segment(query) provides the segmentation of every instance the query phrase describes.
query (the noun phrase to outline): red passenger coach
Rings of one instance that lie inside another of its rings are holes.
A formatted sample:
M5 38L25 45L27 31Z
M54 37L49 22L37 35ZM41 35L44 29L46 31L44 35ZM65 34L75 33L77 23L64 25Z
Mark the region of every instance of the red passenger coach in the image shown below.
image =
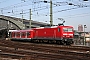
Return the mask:
M19 30L17 31L12 31L11 36L11 40L31 40L33 37L33 30Z

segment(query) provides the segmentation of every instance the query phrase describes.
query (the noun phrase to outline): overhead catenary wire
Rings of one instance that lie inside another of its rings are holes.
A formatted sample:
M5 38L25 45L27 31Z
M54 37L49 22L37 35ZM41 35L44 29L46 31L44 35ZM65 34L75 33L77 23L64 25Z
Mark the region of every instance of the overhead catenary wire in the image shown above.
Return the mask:
M90 16L90 12L86 12L86 13L74 14L66 16L61 16L64 18L70 18L81 17L85 17Z
M66 11L76 9L88 7L90 7L90 6L85 6L83 7L78 7L67 9L62 10L54 12L55 13ZM44 8L32 11L33 12L43 10L43 9ZM18 15L22 15L19 13L10 15L11 16ZM47 14L43 15L45 14L41 14L37 16L47 16ZM30 12L25 12L22 14L26 14ZM45 9L47 9L46 7ZM33 15L33 14L32 13L32 15Z
M44 9L43 8L48 8L48 6L37 7L35 10L32 11L33 12L33 11L37 11L39 9L40 10L40 8ZM28 11L30 8L27 9L24 9L23 11ZM18 11L14 11L14 14L15 12L21 12L22 9ZM7 14L9 11L8 12L4 12L4 14ZM44 7L42 8L42 7ZM34 8L33 8L34 9Z
M29 0L27 1L15 4L3 8L0 8L0 9L5 9L8 8L8 9L11 9L9 7L12 7L15 8L15 7L19 7L23 5L20 5L20 4L27 3L28 1L31 1L31 0ZM57 2L57 3L67 3L67 2ZM37 4L35 2L32 3ZM19 4L20 6L18 6ZM40 1L39 2L40 3ZM54 3L53 3L54 4ZM31 5L32 5L32 4ZM57 5L57 4L56 4ZM23 6L24 6L24 5Z
M79 9L77 8L70 8L72 9L68 9L59 11L60 12L69 10L74 9ZM82 15L85 16L90 15L87 13L82 13L87 15ZM40 16L47 16L43 14L44 15L40 14L42 15L37 15ZM23 13L26 14L30 12L28 12ZM80 16L83 16L79 14L77 14ZM19 15L21 14L16 14ZM54 13L56 13L55 11ZM84 8L84 7L83 6L83 8ZM12 14L12 16L13 16L13 15ZM73 14L73 16L74 16L74 15Z
M78 7L72 8L64 9L59 11L53 12L56 13L65 11L72 10L80 8L90 7L90 6L81 6L83 7Z
M0 1L0 5L2 3L4 3L10 0L2 0L4 1Z
M46 7L46 9L48 8L50 7L47 6L41 6L42 7L32 8L32 10L34 9L34 11L43 10L45 9L45 8L43 7ZM55 6L53 7L64 6L66 5L58 4L56 6L56 3L52 4ZM14 11L13 9L14 13L16 12L20 12L22 9L19 11ZM23 10L24 11L28 11L30 9L25 10L27 9ZM8 14L8 12L3 13L5 12L2 13L4 14ZM68 3L66 2L61 2L66 4ZM41 8L43 9L38 9ZM60 1L59 3L61 3ZM32 12L33 12L33 11L32 11Z
M23 4L27 3L28 2L32 0L27 0L29 1L22 2L15 4L11 5L6 7L0 8L0 10L6 10L14 8L16 8L24 6ZM27 4L30 5L34 5L32 4ZM27 6L26 4L25 6Z
M44 15L44 12L41 12L41 10L49 9L49 5L48 6L43 6L41 2L41 5L38 5L40 2L39 3L34 3L37 2L38 0L36 1L36 0L32 0L32 1L31 0L28 0L29 1L21 2L21 3L14 4L3 8L3 10L1 10L1 13L5 15L6 14L10 16L15 16L15 15L22 15L20 14L22 9L18 9L22 7L25 7L25 6L30 6L30 8L27 8L27 9L23 9L24 12L23 14L28 14L29 13L29 9L32 9L33 15L35 15L35 12L37 16L47 16L48 15L49 16L49 12L47 14ZM63 10L53 11L53 13L59 13L59 12L69 11L69 10L79 9L79 8L85 8L85 7L89 7L89 6L86 6L82 4L82 5L73 4L72 6L77 6L72 8L62 9ZM54 6L53 6L53 9L54 9L54 7L61 7L61 6L65 6L68 5L69 2L66 2L65 4L62 4L60 2L53 2L53 4ZM31 1L31 4L29 5L29 3L27 3ZM31 6L34 6L31 8ZM5 8L8 10L5 10ZM40 14L38 13L40 11ZM16 9L15 11L14 9ZM5 10L4 12L3 10ZM12 13L12 11L14 12ZM10 14L9 12L11 12ZM36 13L37 10L37 13ZM13 9L13 8L15 8ZM10 10L12 10L10 11ZM30 6L31 5L31 6ZM69 6L70 7L70 6ZM9 13L9 14L8 13Z
M5 10L3 11L8 10L13 10L14 7L14 9L17 8L27 6L28 6L32 5L37 4L33 2L33 4L29 3L26 2L30 1L31 0L29 0L27 1L15 4L2 8L0 8L0 10ZM57 5L62 6L61 4L57 4L53 3L53 5ZM66 2L61 2L64 3L68 3ZM28 4L23 4L26 3Z

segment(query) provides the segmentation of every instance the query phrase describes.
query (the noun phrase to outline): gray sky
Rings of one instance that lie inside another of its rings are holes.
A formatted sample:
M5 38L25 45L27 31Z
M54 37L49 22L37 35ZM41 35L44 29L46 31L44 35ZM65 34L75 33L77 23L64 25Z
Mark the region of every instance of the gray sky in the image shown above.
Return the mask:
M55 24L55 25L59 23L62 23L62 21L61 21L57 18L62 18L66 21L65 24L65 25L69 25L73 26L76 31L77 29L79 24L85 25L83 24L87 25L86 31L90 31L90 0L87 2L82 1L84 0L52 0L53 4L53 24ZM23 12L24 14L23 15L25 19L29 19L29 13L30 15L29 10L30 8L32 11L32 20L38 21L42 22L49 23L50 19L49 17L50 15L50 0L46 0L49 2L45 3L41 1L45 1L43 0L0 0L0 14L14 17L22 18L22 14L19 14ZM65 2L72 3L73 3L73 5L69 5Z

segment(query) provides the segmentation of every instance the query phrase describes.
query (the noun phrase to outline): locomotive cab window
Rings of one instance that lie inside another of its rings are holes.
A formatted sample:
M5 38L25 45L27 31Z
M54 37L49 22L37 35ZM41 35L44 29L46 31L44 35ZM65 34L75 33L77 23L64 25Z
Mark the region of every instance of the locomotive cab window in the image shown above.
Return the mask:
M74 30L71 28L63 28L63 31L66 32L72 32Z
M72 32L73 31L72 28L68 28L68 32Z
M12 38L14 36L15 38L15 33L13 33L15 32L11 33Z
M58 28L58 32L60 32L60 28Z

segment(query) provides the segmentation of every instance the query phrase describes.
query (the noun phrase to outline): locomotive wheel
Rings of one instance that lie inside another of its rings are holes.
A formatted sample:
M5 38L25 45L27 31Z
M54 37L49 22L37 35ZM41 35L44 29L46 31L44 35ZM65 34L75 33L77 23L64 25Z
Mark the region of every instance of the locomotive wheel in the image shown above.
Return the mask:
M64 41L63 45L67 45L66 41L65 43Z
M66 41L61 41L61 44L64 45L70 45L70 43Z
M67 40L66 45L70 45L70 41L69 43Z
M43 42L41 41L43 40L39 40L39 43Z
M50 40L48 40L48 43L52 43L52 41Z
M64 45L70 45L70 42L65 41L61 43Z
M35 41L31 40L32 43Z
M61 41L56 41L57 44L61 45Z

